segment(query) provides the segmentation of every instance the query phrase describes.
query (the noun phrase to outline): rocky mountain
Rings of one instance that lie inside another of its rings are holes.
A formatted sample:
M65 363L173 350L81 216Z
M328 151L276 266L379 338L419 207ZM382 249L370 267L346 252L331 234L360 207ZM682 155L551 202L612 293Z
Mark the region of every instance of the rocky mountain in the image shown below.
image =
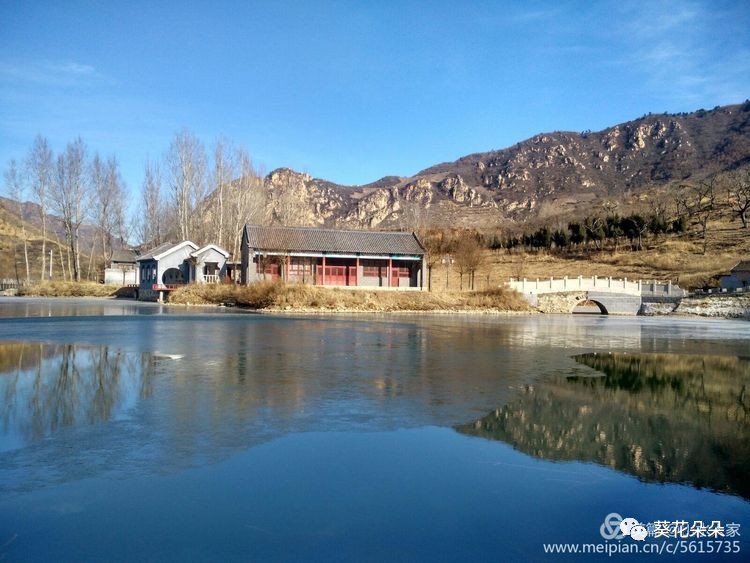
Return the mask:
M654 189L692 180L750 164L750 101L740 104L681 114L653 114L597 132L558 132L541 134L505 149L469 155L452 162L435 165L407 178L388 176L364 186L345 186L286 169L275 170L264 179L274 213L281 216L285 201L294 200L296 207L294 222L301 225L335 226L349 228L409 228L426 224L487 228L512 223L568 217L591 207L603 199L625 200Z
M41 231L41 219L40 206L36 203L28 201L22 202L19 214L19 204L14 200L0 196L0 207L24 221L26 225L31 227L32 232ZM65 241L65 230L62 220L57 216L48 213L47 218L48 240L52 241L56 240ZM81 245L85 248L89 247L94 239L99 237L99 231L94 225L88 224L83 224L80 229Z

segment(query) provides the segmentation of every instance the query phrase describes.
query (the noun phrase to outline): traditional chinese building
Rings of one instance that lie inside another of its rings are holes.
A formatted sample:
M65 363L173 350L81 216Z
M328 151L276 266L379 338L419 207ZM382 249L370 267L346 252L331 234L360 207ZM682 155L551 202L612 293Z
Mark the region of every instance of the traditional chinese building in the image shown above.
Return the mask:
M245 284L261 280L282 280L313 285L405 289L423 289L424 265L425 250L414 233L358 231L295 227L265 227L254 225L245 225L241 247L241 282Z

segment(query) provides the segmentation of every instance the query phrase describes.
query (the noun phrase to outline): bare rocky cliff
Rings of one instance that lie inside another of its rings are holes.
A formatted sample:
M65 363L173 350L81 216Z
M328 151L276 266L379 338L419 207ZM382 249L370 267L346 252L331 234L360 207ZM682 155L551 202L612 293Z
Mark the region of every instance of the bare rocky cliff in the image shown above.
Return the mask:
M685 114L660 114L650 115L597 132L560 132L541 134L505 149L469 155L452 162L436 165L407 178L389 176L364 186L344 186L287 169L275 170L266 177L265 182L274 215L300 225L335 226L349 228L413 228L424 224L489 228L510 223L566 217L596 205L601 200L635 197L652 189L701 178L714 173L750 164L750 101L740 105L727 106Z

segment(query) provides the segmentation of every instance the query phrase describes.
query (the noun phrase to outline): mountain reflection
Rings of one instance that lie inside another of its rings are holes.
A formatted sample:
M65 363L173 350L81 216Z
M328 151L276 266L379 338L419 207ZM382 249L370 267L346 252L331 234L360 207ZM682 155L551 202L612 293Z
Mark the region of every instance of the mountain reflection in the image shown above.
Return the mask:
M0 399L2 406L0 421L7 448L43 438L64 427L108 421L122 416L141 397L148 396L151 391L152 358L145 354L130 354L105 346L91 347L76 345L53 345L29 343L0 343Z
M456 427L462 433L507 442L517 449L543 459L592 461L652 482L679 483L750 497L750 360L737 357L676 355L672 354L585 354L573 357L576 361L604 373L604 377L588 376L557 377L537 385L525 385L521 398L470 424Z

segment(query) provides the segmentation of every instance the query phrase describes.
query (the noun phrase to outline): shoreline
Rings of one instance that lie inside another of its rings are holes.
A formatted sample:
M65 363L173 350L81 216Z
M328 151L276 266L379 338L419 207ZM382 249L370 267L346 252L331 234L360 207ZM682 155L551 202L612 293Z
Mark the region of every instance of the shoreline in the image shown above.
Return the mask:
M182 303L139 301L129 297L105 296L68 296L0 295L0 298L36 300L53 300L68 301L79 300L128 302L146 306L165 306L183 309L202 309L236 310L243 313L265 315L311 316L342 315L395 315L399 316L424 315L449 316L447 315L498 316L512 317L523 316L572 316L572 313L547 313L534 309L521 311L487 308L449 309L410 309L388 310L366 309L292 307L280 308L256 308L240 305L229 306L219 303ZM607 315L586 314L574 316L590 317L609 316L619 318L641 317L646 318L669 318L673 319L750 321L750 309L741 314L704 314L674 310L676 311L654 314L624 315L611 314Z

